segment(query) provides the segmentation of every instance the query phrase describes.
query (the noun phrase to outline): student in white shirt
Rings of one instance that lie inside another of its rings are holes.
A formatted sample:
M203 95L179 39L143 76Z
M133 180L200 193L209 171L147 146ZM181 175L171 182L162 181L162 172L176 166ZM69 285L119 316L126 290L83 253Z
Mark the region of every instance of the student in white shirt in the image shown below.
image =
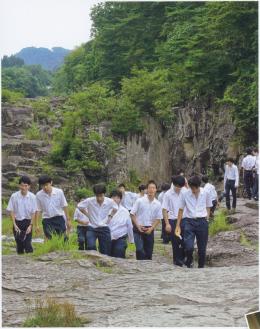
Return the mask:
M204 190L205 190L210 194L213 206L211 207L210 212L210 216L211 218L214 217L214 212L218 204L218 198L215 186L210 183L209 182L208 176L204 175L203 177L202 175L202 181L205 185L204 186Z
M225 167L224 181L224 185L226 200L226 206L229 212L230 210L230 190L232 193L232 213L235 213L236 207L236 201L237 199L236 192L239 185L239 174L237 166L234 164L234 160L232 158L228 158Z
M37 216L37 228L38 224L39 215L42 214L42 222L44 234L47 239L51 239L53 234L62 235L64 236L64 240L68 240L66 233L66 223L68 232L71 227L71 221L68 210L68 205L62 189L53 186L52 178L44 175L39 178L39 185L41 189L36 195L37 205L38 209ZM64 212L67 220L65 225Z
M165 193L162 205L164 221L165 221L165 230L169 235L172 246L173 256L173 264L177 266L184 266L185 257L184 238L183 240L185 228L186 214L184 214L181 223L181 238L175 235L175 229L176 227L179 208L180 198L182 193L187 190L185 187L185 178L180 175L178 176L173 176L172 181L173 187Z
M163 183L161 186L161 191L159 195L158 196L158 200L161 204L162 206L164 198L164 197L166 193L170 188L173 188L173 186L171 187L171 185L167 183ZM168 244L170 241L170 237L165 230L165 221L163 217L161 223L162 224L161 233L161 239L163 240L163 244Z
M118 210L118 206L114 201L107 197L105 197L106 189L105 184L97 184L93 186L93 191L95 196L86 199L80 202L77 206L83 214L87 216L89 220L89 224L87 227L87 250L96 250L96 241L98 238L99 246L99 252L107 255L111 255L111 234L110 229L108 225L110 221Z
M126 186L122 183L118 185L118 191L119 189L122 193L122 199L121 203L130 213L130 211L132 208L134 203L138 197L138 194L130 191L126 191Z
M79 250L87 250L87 227L89 223L89 219L77 208L76 208L73 216L74 220L78 223L77 227L78 243ZM85 199L81 199L80 202L84 200Z
M19 191L12 194L8 203L7 210L10 214L11 219L13 223L13 233L15 238L16 244L16 250L18 254L31 253L33 252L32 241L32 226L35 220L37 210L37 206L36 199L35 195L29 191L31 184L30 178L26 176L22 176L19 180Z
M122 195L121 191L117 190L112 191L110 196L113 201L118 205L118 210L109 223L109 227L111 232L112 243L111 250L111 257L125 258L126 251L127 247L127 236L130 243L134 243L133 232L133 227L129 212L128 210L121 205Z
M253 153L255 157L255 161L254 176L253 194L253 197L255 201L258 201L258 193L259 175L259 161L258 148L254 148L253 151Z
M241 166L243 169L243 178L245 186L249 200L251 200L252 195L253 183L253 170L255 166L256 159L252 154L252 150L251 148L247 148L246 151L247 155L243 158Z
M150 180L147 185L147 195L141 198L137 199L130 213L133 225L134 225L134 239L136 247L136 259L141 260L151 260L152 258L154 242L154 231L156 227L159 223L162 218L162 210L160 202L155 198L157 187L156 183L152 180Z
M176 236L180 236L181 232L181 221L183 217L183 213L186 206L186 216L187 216L185 225L184 240L185 250L187 258L185 263L189 268L193 266L193 256L195 236L197 241L198 253L198 267L203 268L205 264L206 256L206 250L208 239L208 221L210 213L210 207L212 207L212 203L211 198L209 193L201 188L201 179L197 176L193 176L188 181L190 189L181 194L178 216L175 232Z

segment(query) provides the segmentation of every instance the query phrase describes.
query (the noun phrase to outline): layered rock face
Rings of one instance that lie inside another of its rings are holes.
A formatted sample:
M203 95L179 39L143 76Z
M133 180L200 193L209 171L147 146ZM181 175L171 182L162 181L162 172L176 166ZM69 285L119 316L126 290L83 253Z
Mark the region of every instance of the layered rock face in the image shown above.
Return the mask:
M130 135L125 139L118 139L120 145L114 157L108 159L103 157L104 149L97 150L105 166L105 170L100 179L105 180L112 180L118 182L127 180L132 169L143 182L153 178L159 183L170 181L171 176L181 167L189 175L194 171L199 173L209 169L217 176L221 176L224 160L227 155L238 156L240 150L233 144L232 140L235 129L228 109L221 109L207 108L200 105L174 109L175 115L175 120L171 129L163 129L160 124L150 117L144 118L144 129L142 133L137 135ZM50 151L51 129L60 127L63 118L58 119L55 123L44 120L39 122L41 135L47 137L43 140L27 140L25 130L29 128L34 119L34 111L31 107L3 106L2 111L2 131L3 191L4 195L10 194L8 180L22 174L28 174L34 181L33 189L36 189L36 176L46 171L40 162ZM54 167L56 184L60 185L71 195L70 186L71 178L61 167ZM88 181L92 183L99 178L87 172L73 176L73 183L77 182L77 186L83 186ZM97 127L86 127L86 130L94 129L105 135L110 131L110 122L103 122ZM54 99L51 104L55 112L60 102Z

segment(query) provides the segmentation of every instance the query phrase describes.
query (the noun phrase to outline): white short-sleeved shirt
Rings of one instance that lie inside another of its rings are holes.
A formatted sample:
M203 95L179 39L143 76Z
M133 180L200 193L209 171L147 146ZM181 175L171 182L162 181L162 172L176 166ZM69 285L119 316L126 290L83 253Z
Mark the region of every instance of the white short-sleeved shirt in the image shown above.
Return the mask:
M247 156L243 158L241 166L243 168L246 170L252 170L254 168L256 161L256 160L255 156L251 155L247 155Z
M125 191L123 195L121 203L127 210L131 210L135 201L138 199L139 195L139 194L133 192L127 191Z
M259 174L259 157L257 154L256 159L255 166L257 174Z
M196 198L191 189L189 189L183 193L181 194L180 203L180 209L184 209L186 206L187 214L187 218L194 218L207 217L207 209L205 208L209 208L213 206L211 198L209 193L202 188L200 188L200 191L198 197Z
M36 195L37 204L39 212L40 211L42 211L42 217L45 218L51 218L55 216L64 216L64 212L63 208L68 206L66 199L62 190L58 188L52 186L52 190L51 194L48 194L42 190L39 191Z
M136 216L138 224L144 226L152 226L155 220L162 219L163 217L162 212L162 208L160 203L155 197L153 201L149 200L148 196L144 196L143 198L140 198L136 200L130 213Z
M19 191L12 194L9 200L7 208L7 211L14 212L16 220L20 221L24 219L31 219L37 210L37 207L36 196L32 193L28 191L26 195L22 195L21 191Z
M162 191L158 196L158 200L162 205L163 203L164 197L166 193L166 191Z
M162 205L162 208L167 210L168 214L168 218L173 220L177 219L180 206L180 200L181 194L188 190L184 186L179 193L176 192L173 185L173 188L172 188L165 193ZM186 206L184 209L183 218L187 217L187 215Z
M111 236L112 240L116 240L125 235L128 235L128 238L130 243L134 243L133 231L133 227L130 215L128 210L121 205L120 204L117 212L109 223L109 227L111 232Z
M84 225L80 223L78 223L78 226L85 226L89 224L89 220L87 216L82 213L78 208L76 208L74 214L73 218L74 218L75 221L79 220L85 223L85 225Z
M217 193L214 185L210 184L211 183L206 183L204 187L204 190L208 192L210 194L211 198L212 201L217 200Z
M231 165L233 166L226 165L225 167L224 182L224 186L225 188L226 181L229 180L235 180L235 186L238 186L239 182L239 174L237 166L234 164Z
M118 205L111 199L106 197L105 196L104 201L100 206L95 197L90 197L80 202L77 207L86 209L89 215L89 219L90 223L89 225L95 228L99 227L108 226L107 221L108 223L108 216L113 209L118 210Z

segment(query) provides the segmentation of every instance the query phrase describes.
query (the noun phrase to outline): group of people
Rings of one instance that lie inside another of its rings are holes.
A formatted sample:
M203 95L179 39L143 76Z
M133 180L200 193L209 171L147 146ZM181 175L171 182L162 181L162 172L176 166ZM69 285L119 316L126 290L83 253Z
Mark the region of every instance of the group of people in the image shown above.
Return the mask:
M128 243L134 243L136 248L136 260L152 260L154 245L154 233L157 226L162 222L162 238L164 243L172 243L173 263L177 266L193 267L193 255L195 239L198 247L198 268L205 267L209 219L213 216L218 203L218 197L215 187L209 181L207 176L194 175L187 180L181 170L177 175L172 177L171 185L164 183L161 187L161 193L156 198L158 188L156 182L152 180L139 186L139 193L127 191L125 185L121 184L107 196L106 186L102 184L93 185L93 197L79 200L73 218L77 223L78 246L80 250L97 250L97 245L100 253L115 257L125 258ZM32 228L34 224L34 232L39 232L39 220L42 216L42 225L45 239L52 239L53 233L63 237L66 242L69 233L72 227L72 220L69 215L68 204L62 189L53 186L52 178L48 176L40 176L39 181L40 190L34 195L30 190L31 181L29 177L23 175L19 181L19 191L12 194L7 207L13 222L13 230L18 254L33 252L32 241ZM226 163L224 181L227 208L230 209L230 191L232 192L233 200L232 207L234 212L236 205L236 189L238 185L238 170L233 160L229 158ZM248 156L242 161L245 176L248 180L249 161ZM256 160L253 168L258 168Z

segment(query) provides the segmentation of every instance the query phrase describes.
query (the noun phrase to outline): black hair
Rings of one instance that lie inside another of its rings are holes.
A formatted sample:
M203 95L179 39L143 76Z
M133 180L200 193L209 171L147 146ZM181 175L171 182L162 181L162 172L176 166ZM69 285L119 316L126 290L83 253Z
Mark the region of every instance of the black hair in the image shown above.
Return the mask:
M177 171L177 175L180 175L182 172L184 175L184 170L181 168L180 167Z
M201 183L201 180L199 176L192 176L188 181L189 186L192 187L196 187L196 188L200 187Z
M246 151L247 155L251 155L252 153L252 149L253 148L250 147L246 148Z
M105 184L101 183L97 184L93 186L93 191L95 195L101 194L105 194L106 192L106 188Z
M142 184L141 185L140 184L138 188L140 192L145 190L147 187L146 185Z
M46 175L43 175L39 177L39 182L38 180L39 186L41 186L47 183L51 183L52 182L52 178L50 176Z
M118 198L122 199L122 192L118 190L113 190L110 194L110 198L115 197L120 197Z
M157 190L157 185L155 181L153 180L149 180L147 184L147 189L150 184L154 184L156 187Z
M22 184L20 183L31 185L31 181L29 177L27 176L21 176L19 180L19 184Z
M207 183L208 183L209 179L207 175L203 175L202 178L202 182Z
M227 158L227 162L231 162L234 163L234 159L232 157L228 157L230 158Z
M184 176L180 175L176 176L173 176L172 178L172 182L174 186L181 187L185 186L185 180Z
M168 191L170 188L170 184L166 183L162 183L161 188L162 191Z
M122 183L118 185L118 188L122 187L126 188L125 184Z
M252 149L254 150L253 151L257 153L259 152L258 148L256 147Z

